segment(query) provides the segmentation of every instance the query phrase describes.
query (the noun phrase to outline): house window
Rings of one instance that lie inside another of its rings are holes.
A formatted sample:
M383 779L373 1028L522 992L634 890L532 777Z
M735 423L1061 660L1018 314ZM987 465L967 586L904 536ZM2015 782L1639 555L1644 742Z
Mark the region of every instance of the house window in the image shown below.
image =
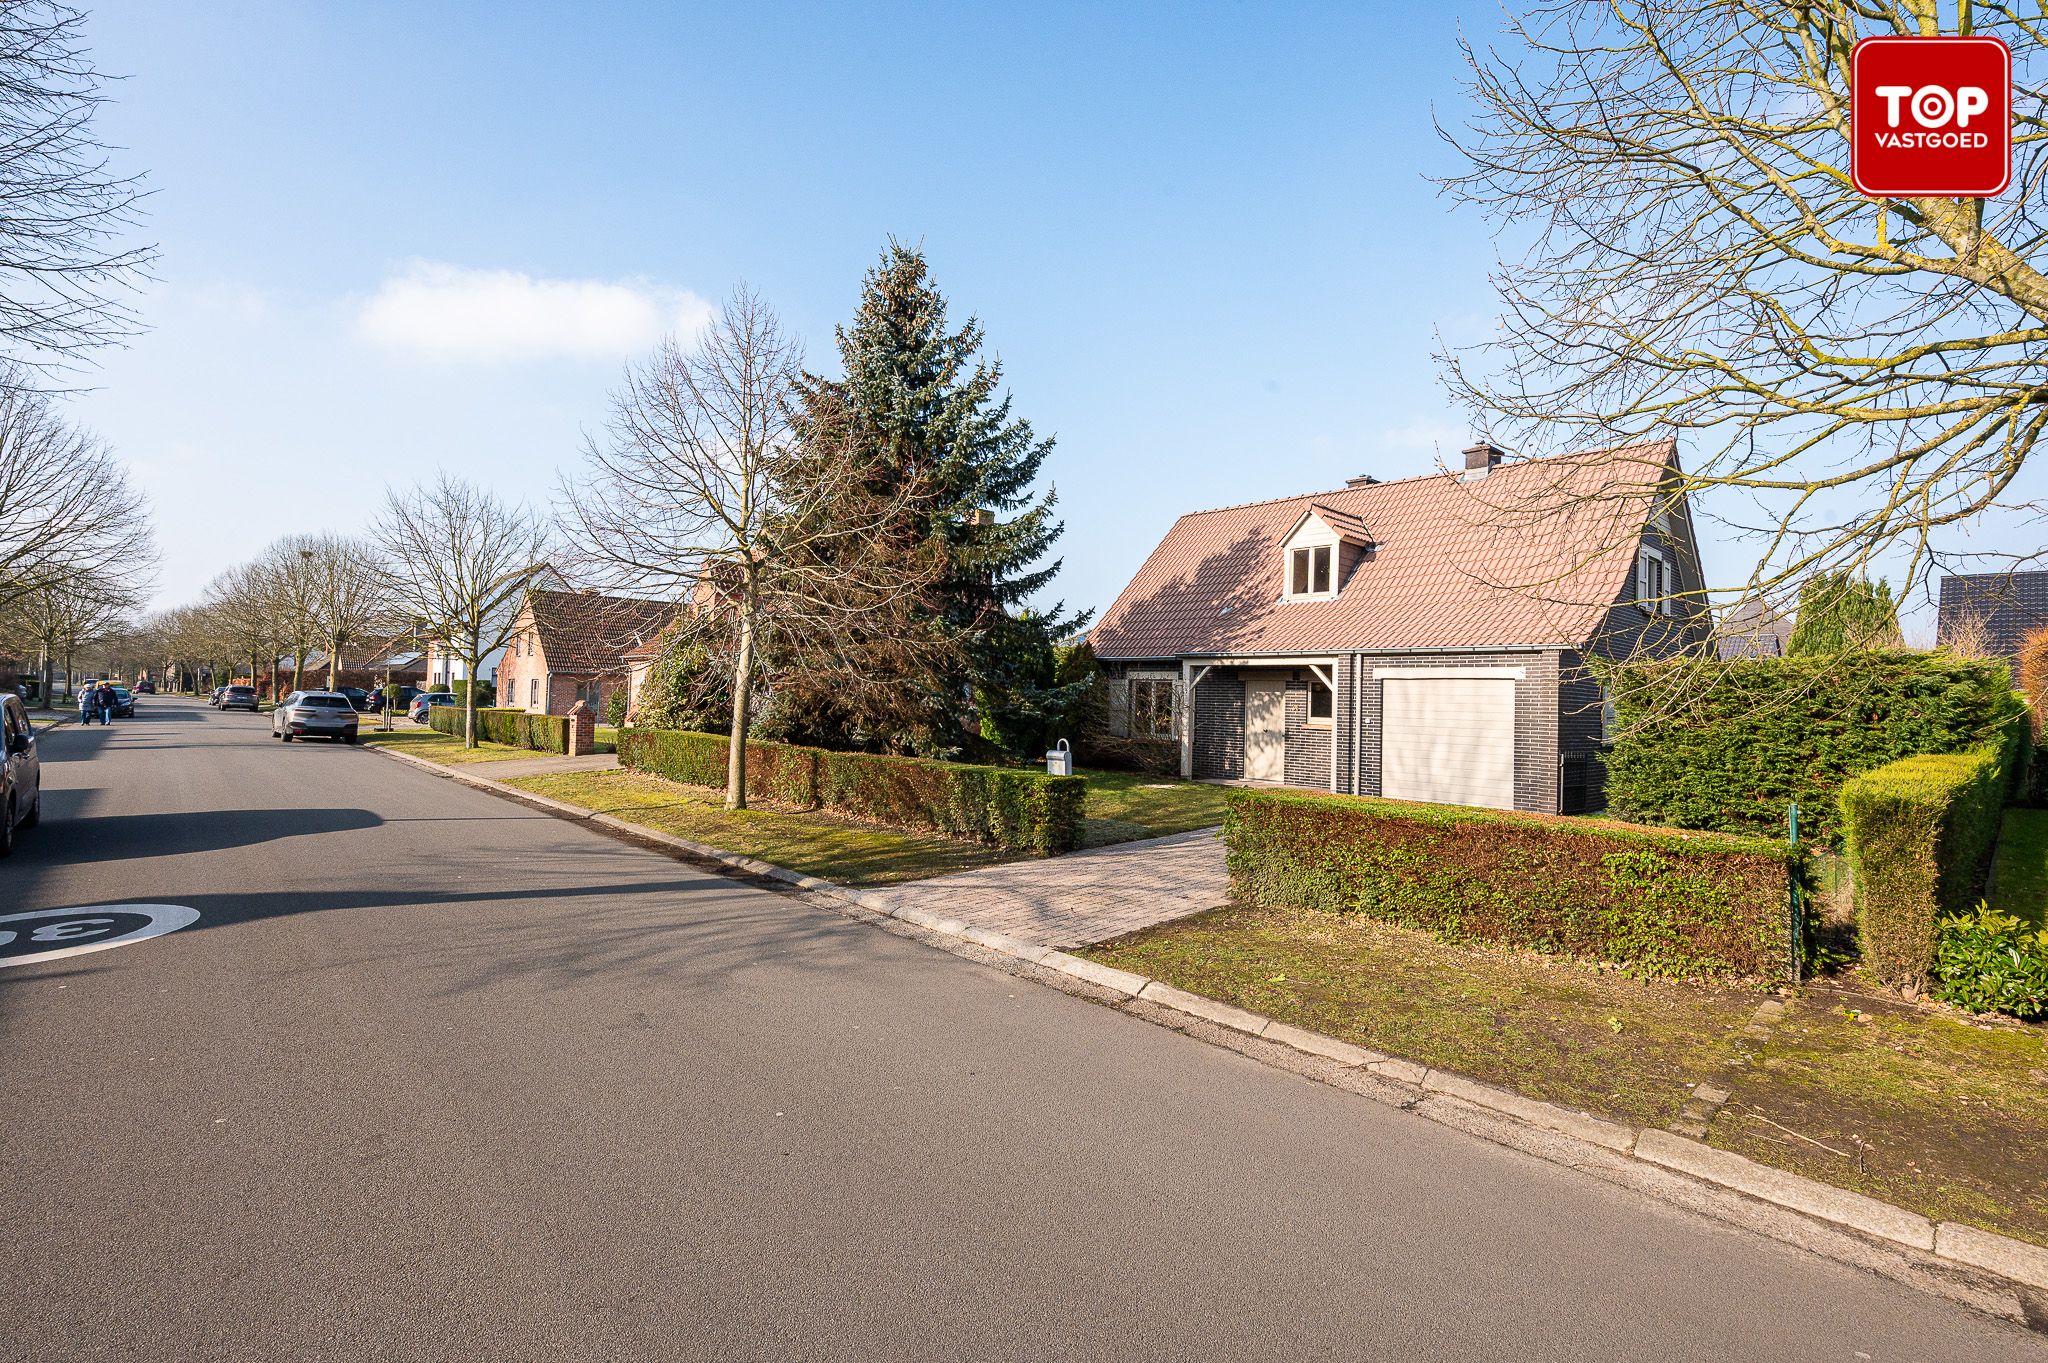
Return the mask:
M1603 684L1600 690L1600 720L1601 742L1609 745L1613 743L1618 725L1616 702L1611 688Z
M596 711L601 709L601 683L595 680L578 682L575 692L576 700L586 705L589 709Z
M1320 722L1327 723L1333 719L1334 709L1334 696L1332 690L1319 680L1311 679L1309 686L1308 719L1312 723Z
M539 677L529 678L529 697L528 704L529 709L539 706Z
M1133 679L1131 683L1130 732L1133 737L1163 738L1173 736L1173 704L1175 683L1170 679Z
M1638 603L1646 613L1668 615L1673 613L1672 608L1669 566L1663 555L1654 549L1645 548L1639 552L1638 571Z
M1334 547L1329 545L1300 547L1292 551L1290 568L1289 595L1298 597L1329 594L1332 590Z

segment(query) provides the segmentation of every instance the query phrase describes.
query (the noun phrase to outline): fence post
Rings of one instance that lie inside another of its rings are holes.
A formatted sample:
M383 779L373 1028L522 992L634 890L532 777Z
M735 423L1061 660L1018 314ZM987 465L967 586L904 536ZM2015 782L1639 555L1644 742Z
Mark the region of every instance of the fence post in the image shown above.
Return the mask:
M1792 982L1796 984L1801 980L1803 957L1803 904L1800 885L1797 878L1797 851L1799 840L1798 807L1795 800L1788 805L1788 840L1795 851L1790 882L1790 969Z

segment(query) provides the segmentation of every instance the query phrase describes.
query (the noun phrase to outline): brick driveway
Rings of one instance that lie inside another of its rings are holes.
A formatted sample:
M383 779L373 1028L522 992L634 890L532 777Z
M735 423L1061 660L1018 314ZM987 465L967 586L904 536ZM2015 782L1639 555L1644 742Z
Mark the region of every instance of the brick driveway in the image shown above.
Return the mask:
M1066 948L1110 939L1139 929L1221 906L1229 897L1224 848L1215 828L1122 844L1040 860L1027 860L932 878L878 892L899 903L1048 946Z

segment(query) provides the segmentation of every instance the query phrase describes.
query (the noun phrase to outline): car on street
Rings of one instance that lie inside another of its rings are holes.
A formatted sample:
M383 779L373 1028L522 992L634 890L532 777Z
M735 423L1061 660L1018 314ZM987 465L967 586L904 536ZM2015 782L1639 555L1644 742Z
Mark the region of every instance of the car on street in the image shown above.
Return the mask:
M234 709L245 709L253 713L259 709L258 695L255 687L246 685L231 685L223 688L217 703L218 708L224 711Z
M370 692L363 688L350 686L337 688L334 693L342 695L348 699L352 707L359 712L369 710Z
M416 723L426 724L428 709L458 704L458 699L453 693L443 692L431 692L417 695L410 703L407 717Z
M134 689L137 694L156 695L156 687L153 681L145 679L136 684Z
M292 692L273 711L272 734L286 742L302 737L325 737L353 744L358 739L358 713L347 696L334 692Z
M25 707L18 696L10 695L0 698L0 763L0 858L12 852L16 828L31 828L39 824L41 813L40 767L37 740Z
M112 688L115 698L113 713L116 718L132 718L135 713L135 695L129 688L115 684Z

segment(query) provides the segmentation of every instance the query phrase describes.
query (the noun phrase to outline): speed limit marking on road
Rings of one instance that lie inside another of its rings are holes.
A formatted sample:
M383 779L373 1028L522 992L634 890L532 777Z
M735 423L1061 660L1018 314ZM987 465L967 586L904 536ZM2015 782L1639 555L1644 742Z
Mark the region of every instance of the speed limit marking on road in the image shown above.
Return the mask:
M0 916L0 967L34 964L123 946L185 928L200 919L199 911L185 906L168 904L134 903L39 910Z

